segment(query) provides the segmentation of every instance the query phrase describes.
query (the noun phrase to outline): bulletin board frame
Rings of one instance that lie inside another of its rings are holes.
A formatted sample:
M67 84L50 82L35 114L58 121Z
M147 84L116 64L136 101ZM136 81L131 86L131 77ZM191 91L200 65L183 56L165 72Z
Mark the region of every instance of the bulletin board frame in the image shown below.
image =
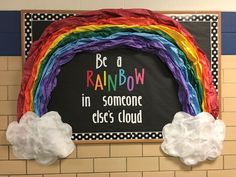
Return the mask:
M221 67L220 63L221 59L221 13L217 11L161 11L160 13L164 14L180 22L209 22L211 31L210 37L211 55L211 70L213 77L213 81L218 94L219 101L221 106L221 73L220 75ZM33 41L33 37L32 24L34 22L46 20L50 21L54 21L62 19L81 13L85 11L76 11L54 10L21 10L21 26L22 56L25 62L27 57L30 47ZM162 142L162 135L161 131L151 132L117 132L113 133L109 132L99 133L73 133L72 138L76 143L111 143L134 142ZM221 116L221 110L220 112L219 119Z

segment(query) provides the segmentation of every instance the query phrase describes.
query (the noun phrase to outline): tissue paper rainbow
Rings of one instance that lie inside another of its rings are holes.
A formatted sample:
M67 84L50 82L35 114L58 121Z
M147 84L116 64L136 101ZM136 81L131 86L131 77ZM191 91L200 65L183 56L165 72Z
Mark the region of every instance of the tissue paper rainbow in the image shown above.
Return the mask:
M139 9L126 10L120 9L108 9L89 12L80 15L55 22L48 26L38 41L35 41L32 45L24 67L21 90L18 99L18 121L25 112L32 111L40 116L46 113L51 94L57 83L57 76L60 72L61 66L73 59L74 54L85 51L94 52L98 52L108 49L123 46L140 50L157 55L167 66L178 84L178 92L179 100L182 106L182 110L192 115L196 115L202 111L211 113L216 118L219 112L219 108L216 91L213 85L209 62L206 56L186 29L177 22L164 15L147 10Z

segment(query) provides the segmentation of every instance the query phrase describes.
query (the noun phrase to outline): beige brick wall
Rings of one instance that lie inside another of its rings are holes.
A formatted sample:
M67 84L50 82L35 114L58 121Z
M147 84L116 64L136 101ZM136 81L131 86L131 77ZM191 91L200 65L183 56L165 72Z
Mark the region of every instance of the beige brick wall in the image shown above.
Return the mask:
M197 11L203 11L201 10L208 11L216 10L223 11L235 11L236 7L235 6L236 3L235 0L224 0L226 1L218 0L214 0L214 3L212 3L212 0L147 0L143 1L137 0L66 0L66 4L64 0L57 0L57 3L55 3L55 0L49 0L45 1L39 0L35 0L31 1L27 0L1 0L0 10L12 10L31 9L66 10L87 10L103 8L146 8L154 10L162 11L171 10L180 10L184 11L188 10Z
M0 177L235 177L236 175L236 78L236 56L222 56L222 60L221 64L222 70L222 82L221 87L222 99L222 118L225 122L227 126L226 139L224 143L224 150L222 155L216 161L208 162L192 167L186 167L175 158L166 156L160 149L160 143L139 143L105 144L89 144L77 145L76 149L67 159L59 160L51 166L47 167L42 166L32 161L19 160L15 158L11 148L5 137L5 133L7 126L11 121L15 120L17 95L20 87L21 77L22 59L19 57L0 57Z

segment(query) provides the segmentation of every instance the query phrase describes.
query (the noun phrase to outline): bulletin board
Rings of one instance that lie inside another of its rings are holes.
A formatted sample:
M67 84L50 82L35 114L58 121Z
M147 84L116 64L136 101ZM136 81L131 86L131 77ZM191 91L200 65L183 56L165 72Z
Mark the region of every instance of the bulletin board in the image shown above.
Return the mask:
M71 61L63 65L57 78L57 85L52 92L49 103L47 107L48 111L58 111L61 116L63 121L71 125L73 130L72 140L81 143L120 142L150 142L162 140L162 129L164 125L171 122L175 113L182 110L178 97L178 86L172 74L163 62L153 53L136 49L123 45L119 45L113 48L108 48L99 52L78 52ZM161 12L181 23L195 38L199 46L205 53L210 61L211 71L213 78L213 82L217 92L219 92L219 79L220 41L220 13L216 12ZM51 24L56 21L74 16L83 12L69 11L40 11L24 10L22 13L22 54L26 61L30 50L31 44L39 39L44 30Z

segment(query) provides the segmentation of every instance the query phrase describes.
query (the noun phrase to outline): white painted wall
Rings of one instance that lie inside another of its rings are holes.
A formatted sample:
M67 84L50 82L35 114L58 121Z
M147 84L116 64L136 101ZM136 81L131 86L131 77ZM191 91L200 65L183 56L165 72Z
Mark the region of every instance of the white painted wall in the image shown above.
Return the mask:
M0 10L17 10L28 9L63 10L90 10L104 8L147 8L147 9L163 11L168 10L193 10L200 11L198 10L215 11L236 11L236 0L0 0Z

